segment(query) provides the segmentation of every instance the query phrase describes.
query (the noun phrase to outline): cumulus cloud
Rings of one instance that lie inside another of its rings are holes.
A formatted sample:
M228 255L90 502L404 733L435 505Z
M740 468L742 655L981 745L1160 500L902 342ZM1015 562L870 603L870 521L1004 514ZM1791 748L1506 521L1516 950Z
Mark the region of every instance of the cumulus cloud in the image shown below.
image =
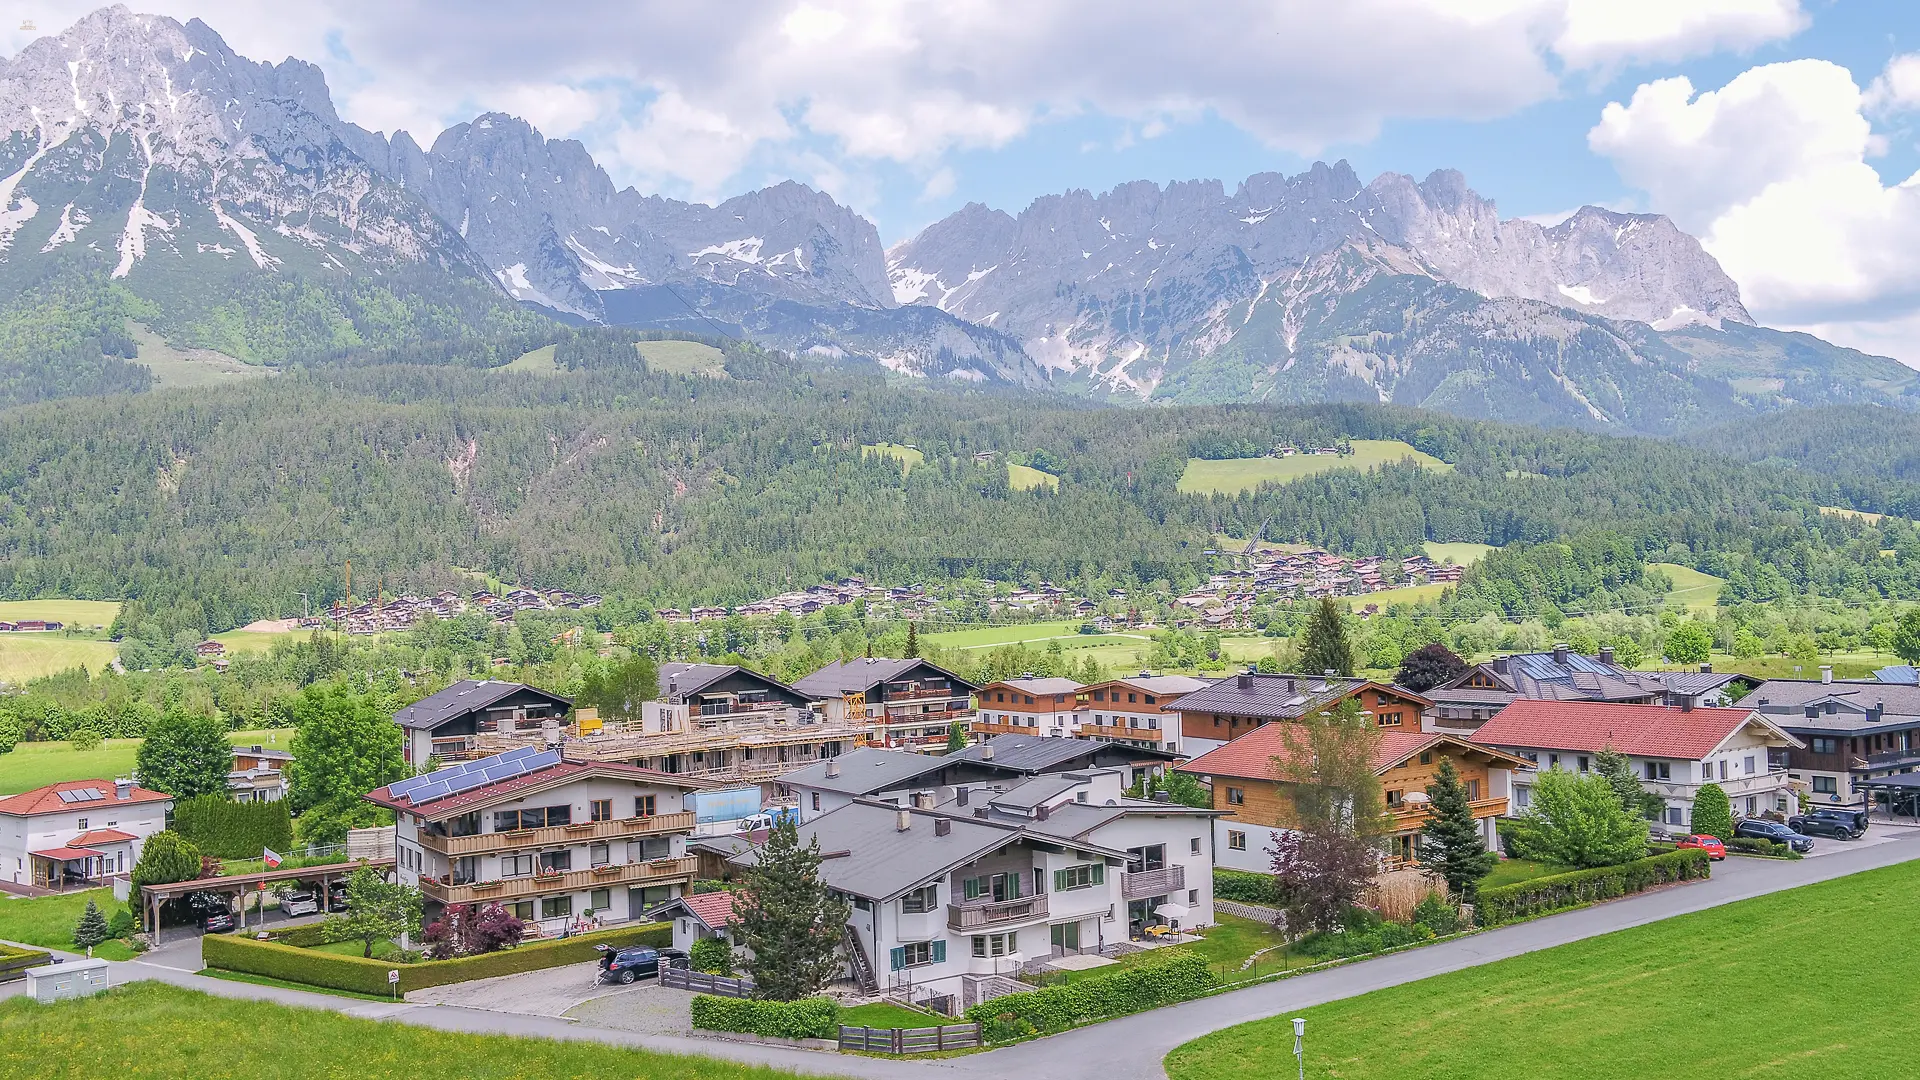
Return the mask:
M1867 161L1877 144L1866 114L1868 99L1846 69L1825 61L1801 60L1751 68L1717 90L1699 92L1684 78L1642 84L1627 104L1610 103L1589 135L1591 149L1612 159L1624 179L1647 192L1651 206L1697 234L1742 289L1747 305L1762 322L1811 329L1920 364L1920 339L1910 334L1920 323L1920 174L1889 186Z
M1054 118L1092 112L1142 126L1219 116L1276 147L1311 155L1334 143L1367 140L1390 118L1482 118L1501 115L1554 95L1562 73L1750 45L1792 34L1804 20L1798 0L1222 0L1177 13L1156 0L954 0L938 5L886 0L740 0L723 14L686 0L587 0L536 8L503 0L318 0L274 7L247 0L141 0L141 7L182 18L202 16L243 53L263 59L299 54L329 68L346 118L385 131L404 125L426 142L440 126L491 108L521 113L551 133L576 132L628 179L674 180L708 191L762 158L824 148L849 168L886 159L928 174L953 150L1000 147ZM90 6L83 0L24 0L45 31L68 25ZM346 55L353 65L344 87L335 62Z
M1893 57L1882 72L1871 84L1866 95L1866 102L1870 111L1879 114L1912 111L1920 107L1920 53L1909 53Z

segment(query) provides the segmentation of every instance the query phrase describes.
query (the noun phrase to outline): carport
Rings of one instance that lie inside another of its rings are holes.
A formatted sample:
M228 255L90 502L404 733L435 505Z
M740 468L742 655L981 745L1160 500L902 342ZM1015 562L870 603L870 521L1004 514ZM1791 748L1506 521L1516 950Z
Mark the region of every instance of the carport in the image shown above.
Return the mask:
M257 873L197 879L172 883L141 886L141 910L151 931L154 946L161 942L160 908L164 902L197 892L225 893L237 896L254 891L264 891L268 883L292 881L318 883L321 910L325 912L327 891L334 879L345 877L363 866L386 871L396 865L393 857L287 869L269 870ZM245 929L245 908L241 907L241 929Z
M1869 793L1874 810L1883 810L1889 817L1906 816L1920 821L1920 773L1902 773L1880 777L1854 781L1854 790Z

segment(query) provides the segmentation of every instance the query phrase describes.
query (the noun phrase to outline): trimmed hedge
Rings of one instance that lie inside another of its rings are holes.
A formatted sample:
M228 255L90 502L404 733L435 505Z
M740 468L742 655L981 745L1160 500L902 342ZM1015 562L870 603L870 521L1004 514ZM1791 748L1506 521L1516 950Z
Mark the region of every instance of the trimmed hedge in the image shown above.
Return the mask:
M1710 877L1710 861L1706 853L1695 848L1660 854L1612 867L1603 867L1538 878L1512 885L1481 890L1475 916L1482 926L1491 926L1635 893L1654 885Z
M172 829L198 847L202 854L225 859L259 859L265 847L284 853L293 846L293 831L287 804L283 801L252 803L237 802L223 795L205 795L182 800L174 808Z
M615 948L639 945L662 947L671 944L671 924L662 923L594 932L561 939L531 942L508 950L447 960L404 964L339 955L273 942L226 935L206 935L202 946L203 960L208 967L363 993L384 994L390 990L385 974L390 970L400 970L400 992L593 960L599 956L595 946L603 943Z
M0 966L12 968L7 974L0 975L0 979L24 978L19 969L12 966L21 961L28 961L24 966L40 966L49 962L51 958L49 953L42 950L18 948L0 943Z
M720 1031L750 1033L762 1036L793 1039L834 1039L838 1037L839 1004L831 998L813 997L789 1002L697 995L692 1002L692 1023L695 1028Z
M969 1008L964 1015L968 1022L981 1023L990 1034L1020 1031L1057 1032L1090 1022L1149 1010L1202 996L1219 985L1206 957L1197 953L1168 951L1115 968L1112 973L1061 985L995 998Z
M1214 898L1270 906L1278 903L1277 883L1273 876L1251 872L1217 868L1213 872Z
M300 948L311 948L319 945L330 944L342 939L335 935L333 926L324 921L319 923L315 923L268 932L270 941Z
M1761 837L1736 837L1723 842L1728 852L1783 859L1798 859L1802 857L1787 844Z

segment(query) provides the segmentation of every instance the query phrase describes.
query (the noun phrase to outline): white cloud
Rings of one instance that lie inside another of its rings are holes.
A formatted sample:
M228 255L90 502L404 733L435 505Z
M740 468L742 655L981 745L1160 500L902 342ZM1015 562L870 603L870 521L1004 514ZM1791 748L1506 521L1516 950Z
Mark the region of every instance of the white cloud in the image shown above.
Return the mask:
M1870 112L1877 114L1911 111L1920 108L1920 53L1907 53L1891 58L1883 71L1868 88L1866 102Z
M1825 61L1801 60L1751 68L1720 89L1697 94L1684 78L1642 84L1627 104L1611 103L1589 135L1591 148L1611 158L1624 178L1648 193L1652 209L1672 215L1681 226L1696 233L1742 288L1749 309L1765 323L1835 332L1844 340L1868 343L1920 364L1920 340L1907 332L1920 324L1920 175L1889 187L1867 161L1877 144L1863 110L1867 101L1847 70Z
M1791 34L1803 20L1796 0L1219 0L1194 11L1173 11L1158 0L956 0L934 5L882 0L740 0L722 15L688 0L587 0L536 8L503 0L320 0L271 7L252 0L139 0L140 6L179 18L202 17L249 57L302 56L328 69L347 119L381 130L405 126L425 143L442 126L493 108L525 115L550 134L581 133L623 179L715 190L764 152L770 161L804 148L831 153L849 170L878 159L905 162L923 174L953 150L999 147L1055 117L1093 112L1124 121L1146 136L1161 126L1217 115L1276 147L1311 155L1334 143L1368 140L1388 118L1481 118L1505 114L1556 94L1561 72L1749 45ZM95 0L26 0L20 13L52 32L83 15ZM26 37L15 32L0 42L17 48Z

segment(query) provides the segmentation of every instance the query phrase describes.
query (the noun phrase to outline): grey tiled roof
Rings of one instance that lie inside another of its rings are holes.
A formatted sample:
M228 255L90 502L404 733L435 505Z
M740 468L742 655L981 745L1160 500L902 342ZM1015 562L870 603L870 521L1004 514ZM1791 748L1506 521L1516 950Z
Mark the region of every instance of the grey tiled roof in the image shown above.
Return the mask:
M905 783L920 775L938 770L950 762L947 757L866 747L859 747L830 760L838 765L839 776L827 776L828 762L819 762L785 774L780 780L786 785L857 795L876 793Z
M1794 731L1869 732L1895 725L1912 726L1920 721L1920 686L1867 680L1838 680L1832 681L1774 679L1762 683L1737 703L1740 707L1756 709L1778 726ZM1868 711L1877 707L1883 710L1879 721L1868 720ZM1805 708L1810 705L1821 707L1818 716L1805 717ZM1832 702L1836 711L1827 713L1824 705Z
M1356 678L1255 673L1229 676L1163 705L1163 711L1194 711L1279 719L1294 719L1316 713L1365 685L1368 680Z
M793 688L814 699L840 698L849 689L867 690L877 684L899 678L919 666L924 665L948 680L957 694L967 694L978 688L975 684L917 658L864 658L831 663L794 682Z
M484 708L518 691L529 690L548 698L565 708L571 704L569 699L525 684L488 680L461 680L441 691L400 710L395 715L395 720L402 728L432 730L451 720L474 710Z
M1033 774L1054 771L1069 767L1097 767L1097 760L1123 758L1127 760L1176 759L1181 756L1158 750L1122 746L1118 744L1080 739L1018 734L1003 734L945 756L946 760L982 762ZM993 755L990 761L985 756L983 747L991 746Z

